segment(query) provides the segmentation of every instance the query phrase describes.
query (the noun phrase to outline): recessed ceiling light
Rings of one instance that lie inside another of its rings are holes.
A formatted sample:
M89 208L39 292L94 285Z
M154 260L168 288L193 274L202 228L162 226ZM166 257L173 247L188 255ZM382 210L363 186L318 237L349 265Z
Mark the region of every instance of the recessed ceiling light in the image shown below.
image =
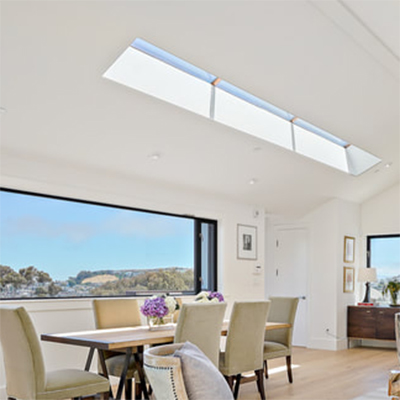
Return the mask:
M392 166L392 162L389 162L385 164L386 169L387 168L390 168Z
M5 113L7 111L4 107L0 107L0 113Z
M248 181L250 182L247 182L251 185L253 185L257 183L257 179L254 178Z
M155 161L160 159L161 157L160 153L155 153L151 154L147 157L149 158L150 158L150 159Z

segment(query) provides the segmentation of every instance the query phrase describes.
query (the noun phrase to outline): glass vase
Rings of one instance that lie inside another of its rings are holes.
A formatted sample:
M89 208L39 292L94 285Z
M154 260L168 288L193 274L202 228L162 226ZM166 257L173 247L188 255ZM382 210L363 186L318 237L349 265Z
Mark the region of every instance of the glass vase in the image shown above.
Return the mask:
M149 328L150 331L160 330L164 330L173 329L174 327L172 323L173 322L173 318L172 314L171 316L166 316L161 318L159 317L147 317L147 321Z

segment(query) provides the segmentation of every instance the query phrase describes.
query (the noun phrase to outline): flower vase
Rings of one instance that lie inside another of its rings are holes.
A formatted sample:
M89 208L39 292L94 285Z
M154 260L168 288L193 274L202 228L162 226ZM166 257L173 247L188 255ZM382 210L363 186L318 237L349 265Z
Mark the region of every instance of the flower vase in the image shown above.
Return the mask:
M163 317L147 317L148 326L150 331L162 330L166 330L173 329L173 325L172 324L173 320L173 316L168 316L170 315Z

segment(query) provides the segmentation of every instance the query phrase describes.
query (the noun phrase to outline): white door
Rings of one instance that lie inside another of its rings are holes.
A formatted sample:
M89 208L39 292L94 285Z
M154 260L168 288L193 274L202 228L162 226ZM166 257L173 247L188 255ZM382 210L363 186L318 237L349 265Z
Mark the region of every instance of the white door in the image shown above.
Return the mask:
M307 346L307 273L308 233L305 228L292 229L278 228L276 232L275 254L274 261L274 273L271 274L273 282L270 286L270 292L271 296L287 296L300 298L295 320L293 338L293 344L297 346Z

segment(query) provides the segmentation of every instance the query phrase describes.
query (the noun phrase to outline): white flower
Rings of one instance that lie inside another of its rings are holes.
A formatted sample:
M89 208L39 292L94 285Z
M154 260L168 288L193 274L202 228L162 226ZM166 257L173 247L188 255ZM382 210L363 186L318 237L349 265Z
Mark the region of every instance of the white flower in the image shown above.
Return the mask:
M208 293L207 291L203 291L199 293L198 293L195 299L196 302L203 302L208 301Z
M219 302L218 298L212 298L210 301L210 302L219 303Z
M210 302L207 297L196 297L196 303L208 303Z
M176 301L173 297L169 296L168 295L165 299L165 302L170 314L174 313L176 309Z

